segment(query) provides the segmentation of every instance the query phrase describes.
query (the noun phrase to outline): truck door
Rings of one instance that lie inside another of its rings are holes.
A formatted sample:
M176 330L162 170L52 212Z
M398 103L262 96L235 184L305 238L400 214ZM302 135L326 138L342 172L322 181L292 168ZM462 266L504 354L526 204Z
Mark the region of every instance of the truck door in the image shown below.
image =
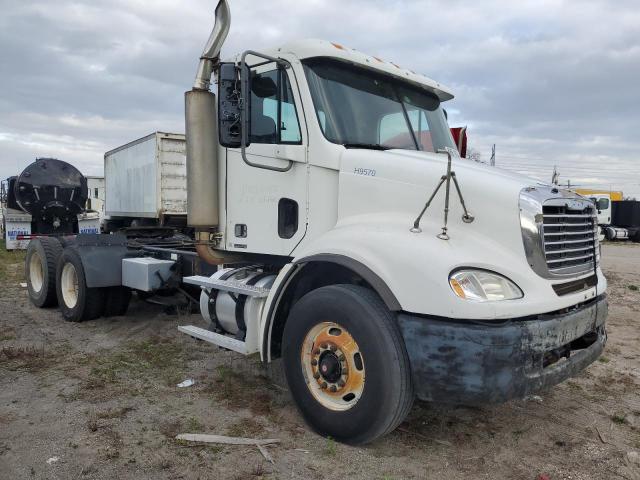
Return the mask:
M303 114L295 77L291 68L278 67L274 62L252 69L250 109L251 117L250 145L246 149L246 162L242 157L240 149L227 149L226 171L227 175L226 201L227 209L227 250L279 255L290 255L306 233L307 219L307 147L306 130L303 126Z

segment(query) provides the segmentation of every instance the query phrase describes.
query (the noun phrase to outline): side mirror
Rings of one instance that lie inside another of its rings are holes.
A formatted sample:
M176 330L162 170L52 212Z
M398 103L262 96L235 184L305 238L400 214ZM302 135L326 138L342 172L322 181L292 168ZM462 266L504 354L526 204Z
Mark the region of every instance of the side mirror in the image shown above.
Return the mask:
M246 132L244 147L249 146L249 136L251 120L250 107L250 83L250 73L247 67L242 73L240 68L233 63L221 63L219 68L218 81L218 122L219 142L222 146L230 148L238 148L242 146L243 132ZM246 92L247 99L242 99L242 92Z

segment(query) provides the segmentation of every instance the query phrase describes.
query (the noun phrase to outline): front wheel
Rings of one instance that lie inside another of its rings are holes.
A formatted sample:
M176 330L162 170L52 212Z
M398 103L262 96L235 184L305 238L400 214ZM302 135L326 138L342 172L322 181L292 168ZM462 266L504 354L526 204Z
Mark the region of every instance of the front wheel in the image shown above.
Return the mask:
M319 433L347 443L358 444L370 442L396 428L408 414L414 398L409 361L402 337L392 314L378 296L369 289L351 285L335 285L320 288L309 293L294 305L285 326L283 342L283 356L285 372L292 395L306 421Z

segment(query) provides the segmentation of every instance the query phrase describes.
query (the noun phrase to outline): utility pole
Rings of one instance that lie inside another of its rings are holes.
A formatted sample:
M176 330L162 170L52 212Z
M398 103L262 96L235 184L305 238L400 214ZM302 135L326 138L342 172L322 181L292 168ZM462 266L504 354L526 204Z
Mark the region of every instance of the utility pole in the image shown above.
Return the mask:
M490 164L491 166L495 166L495 149L496 145L494 143L492 147L492 152L490 160Z

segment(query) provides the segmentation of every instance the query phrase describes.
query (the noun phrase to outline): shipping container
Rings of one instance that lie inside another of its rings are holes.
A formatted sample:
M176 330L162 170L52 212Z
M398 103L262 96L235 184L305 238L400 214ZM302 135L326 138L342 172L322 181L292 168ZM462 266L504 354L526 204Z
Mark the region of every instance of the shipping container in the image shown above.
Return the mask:
M105 153L104 158L105 183L106 191L105 214L110 217L142 218L162 220L166 216L187 216L186 165L185 138L182 134L155 132Z

